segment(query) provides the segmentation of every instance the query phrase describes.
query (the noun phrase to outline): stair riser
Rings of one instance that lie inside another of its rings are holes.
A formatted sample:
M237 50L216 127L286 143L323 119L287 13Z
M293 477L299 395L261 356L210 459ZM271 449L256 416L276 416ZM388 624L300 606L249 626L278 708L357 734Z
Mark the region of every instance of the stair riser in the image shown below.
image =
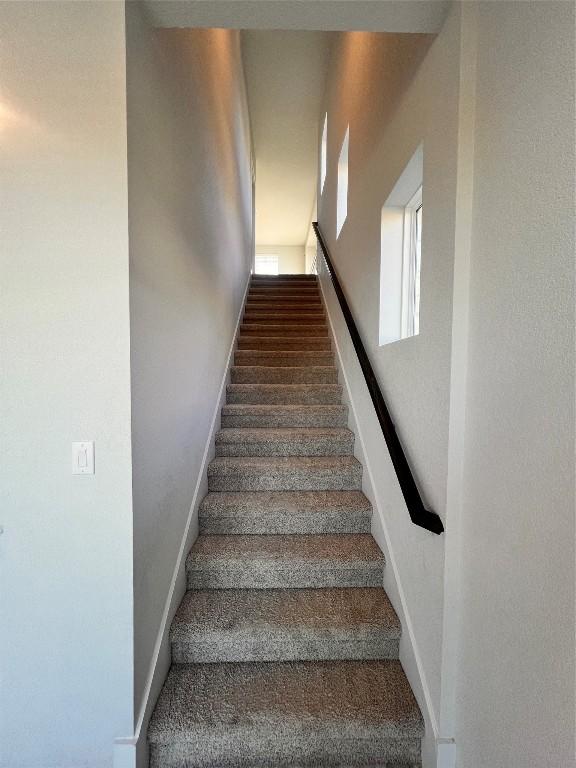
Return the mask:
M318 286L303 286L299 285L281 286L253 286L252 284L247 295L278 296L286 295L287 296L320 296Z
M282 300L278 301L260 302L249 300L245 306L245 312L252 312L265 311L265 312L276 311L306 313L322 313L322 305L311 302L291 303Z
M259 278L255 277L251 281L251 286L260 287L270 287L275 288L289 286L302 286L307 288L314 287L318 287L318 282L317 278L303 277L295 278L277 277L279 278L267 277L263 277Z
M307 303L322 304L322 298L320 293L316 290L303 290L299 291L293 290L278 290L250 289L246 297L249 302L261 303L286 302L292 304Z
M269 589L353 587L372 587L383 586L383 569L381 564L342 564L336 561L329 567L326 563L318 563L306 561L300 562L293 560L284 563L271 561L246 560L240 561L227 560L221 563L196 563L192 557L187 566L187 579L188 589Z
M294 534L369 533L371 529L371 516L369 512L360 514L349 512L303 513L287 515L279 513L263 512L252 512L231 516L223 516L199 515L199 529L202 534L244 534L248 535L269 534Z
M301 303L299 302L321 304L322 300L320 293L311 291L301 292L290 291L283 293L276 292L272 293L267 292L250 290L247 295L247 300L259 303L265 303L283 301L290 303Z
M315 314L301 315L289 312L285 313L278 313L252 312L244 315L242 325L249 324L265 325L269 324L273 325L286 324L285 327L297 325L317 326L327 332L326 319L324 314Z
M289 337L283 338L253 336L241 334L238 340L238 348L250 350L265 350L267 349L275 351L283 350L302 351L310 351L314 350L325 351L331 351L331 341L327 338L316 339L314 338L293 338Z
M231 368L231 384L285 384L289 385L302 384L338 384L338 373L335 368L327 366L304 366L296 367L282 366L278 367L262 365L242 365Z
M269 311L265 310L250 310L244 314L242 323L250 323L265 324L268 322L275 324L281 323L294 324L306 324L325 323L325 318L323 314L311 311L307 313L293 312L286 310L273 310Z
M328 385L305 384L301 385L256 385L233 383L227 387L227 403L232 404L268 404L307 405L321 405L340 404L342 397L342 387L336 384Z
M294 326L287 324L283 324L279 325L269 324L260 325L256 324L242 324L240 330L241 337L251 336L258 337L276 337L280 338L287 337L296 337L300 338L305 337L328 338L328 329L326 325L311 325L313 326L299 325Z
M226 436L216 438L216 456L229 457L270 457L293 456L344 456L353 454L354 439L352 432L349 437L317 437L273 439L268 441L240 442L226 442Z
M302 304L287 304L279 300L270 302L262 303L254 302L244 307L244 316L261 315L271 314L289 318L300 315L312 317L317 315L320 319L325 320L325 313L321 304L310 306L310 302L306 302Z
M269 351L236 350L234 357L234 366L271 366L280 367L317 366L334 366L334 356L332 352L303 352L281 351L277 353Z
M247 301L252 301L256 303L267 303L272 302L285 301L291 304L300 302L309 303L322 304L322 299L320 293L308 291L304 293L297 293L292 291L281 294L250 290L247 296Z
M321 631L299 627L273 631L255 627L253 629L191 633L188 642L172 641L172 663L202 663L288 661L293 660L398 659L399 639L391 639L382 630L358 629L354 632Z
M251 288L246 295L248 301L255 301L264 303L278 301L284 301L292 303L305 302L311 302L321 304L323 300L320 292L316 289L264 289Z
M292 296L313 296L316 298L321 298L322 294L317 284L309 283L302 284L300 283L289 283L291 284L275 285L251 284L247 295L264 296L262 297L271 296L283 295Z
M280 312L288 314L295 313L315 312L324 316L323 304L304 300L301 302L290 302L285 300L280 297L270 297L270 300L264 301L255 301L248 298L248 302L244 308L246 313L263 312Z
M222 414L221 421L222 428L295 428L299 427L316 428L345 427L347 423L347 410L339 408L328 412L320 411L307 412L306 410L285 412L272 410L268 412L240 413L235 412Z
M254 304L263 309L272 308L276 305L287 304L289 310L296 310L303 306L311 304L315 306L317 311L323 311L323 304L315 294L303 295L296 294L288 295L277 294L273 295L265 295L261 294L255 295L249 294L247 297L247 303Z
M228 470L213 471L209 467L208 476L209 491L237 491L330 490L360 490L362 482L362 471L360 466L337 471L318 469L303 469L293 468L288 472L272 471L268 473L259 469L244 469L240 471Z
M288 286L318 287L318 281L316 277L302 277L292 278L283 276L278 278L270 277L253 277L251 281L251 286L262 287L267 287L269 286L274 288Z
M301 729L294 729L293 734L288 723L281 733L266 730L262 725L252 731L228 727L219 735L212 734L212 729L198 728L197 732L190 733L188 742L176 741L169 745L150 745L150 768L271 768L270 756L274 755L273 768L421 768L420 739L404 739L381 736L375 728L373 734L367 732L363 738L354 738L343 733L342 728L326 733L325 729L303 733ZM197 749L200 743L203 750Z

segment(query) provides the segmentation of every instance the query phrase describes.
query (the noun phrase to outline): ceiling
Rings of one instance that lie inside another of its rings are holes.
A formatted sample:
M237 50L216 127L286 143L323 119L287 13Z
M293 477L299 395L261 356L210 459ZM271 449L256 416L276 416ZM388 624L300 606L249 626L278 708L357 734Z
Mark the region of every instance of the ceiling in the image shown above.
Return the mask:
M331 33L304 31L244 31L242 44L256 164L256 244L261 245L305 245L316 195L318 132L331 39Z
M220 27L242 29L267 29L344 31L348 30L367 31L436 33L440 30L450 5L450 0L146 0L157 25L167 27Z

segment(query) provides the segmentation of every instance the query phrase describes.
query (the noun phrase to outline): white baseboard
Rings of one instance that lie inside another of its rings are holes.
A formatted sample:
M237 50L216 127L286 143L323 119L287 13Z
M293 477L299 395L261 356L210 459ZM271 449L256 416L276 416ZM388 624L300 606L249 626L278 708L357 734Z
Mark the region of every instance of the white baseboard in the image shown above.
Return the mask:
M420 654L405 592L403 588L382 504L378 494L370 459L366 447L349 378L327 299L321 279L319 279L320 286L331 332L335 347L338 366L342 374L346 396L348 401L363 463L367 471L368 479L366 493L372 503L384 536L386 563L392 570L393 595L387 586L387 591L407 635L412 668L416 671L417 679L406 671L426 722L432 732L426 735L423 753L423 765L427 768L454 768L448 763L436 764L438 753L437 741L439 729L430 691Z
M146 739L146 730L158 695L168 672L170 664L169 632L173 616L183 598L186 587L185 563L188 552L197 536L198 528L198 508L207 490L207 466L212 456L215 436L220 424L219 417L226 398L226 387L229 377L229 371L251 278L251 273L246 283L220 386L190 507L156 639L146 682L144 694L138 715L134 735L114 739L113 768L148 768L148 757Z

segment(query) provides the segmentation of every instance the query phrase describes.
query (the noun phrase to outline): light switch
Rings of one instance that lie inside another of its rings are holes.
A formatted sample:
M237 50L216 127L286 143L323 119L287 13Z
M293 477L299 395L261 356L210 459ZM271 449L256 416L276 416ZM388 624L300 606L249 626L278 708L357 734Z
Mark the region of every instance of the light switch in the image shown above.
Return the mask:
M84 475L89 474L93 475L95 471L94 452L94 441L84 441L82 442L73 442L72 447L72 474L79 474Z

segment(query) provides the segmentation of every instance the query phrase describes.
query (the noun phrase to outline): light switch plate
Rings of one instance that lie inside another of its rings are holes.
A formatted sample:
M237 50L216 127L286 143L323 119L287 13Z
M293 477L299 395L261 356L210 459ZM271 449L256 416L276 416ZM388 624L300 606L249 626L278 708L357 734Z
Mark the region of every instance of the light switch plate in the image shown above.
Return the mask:
M83 475L93 475L95 472L94 449L94 441L72 442L72 474Z

